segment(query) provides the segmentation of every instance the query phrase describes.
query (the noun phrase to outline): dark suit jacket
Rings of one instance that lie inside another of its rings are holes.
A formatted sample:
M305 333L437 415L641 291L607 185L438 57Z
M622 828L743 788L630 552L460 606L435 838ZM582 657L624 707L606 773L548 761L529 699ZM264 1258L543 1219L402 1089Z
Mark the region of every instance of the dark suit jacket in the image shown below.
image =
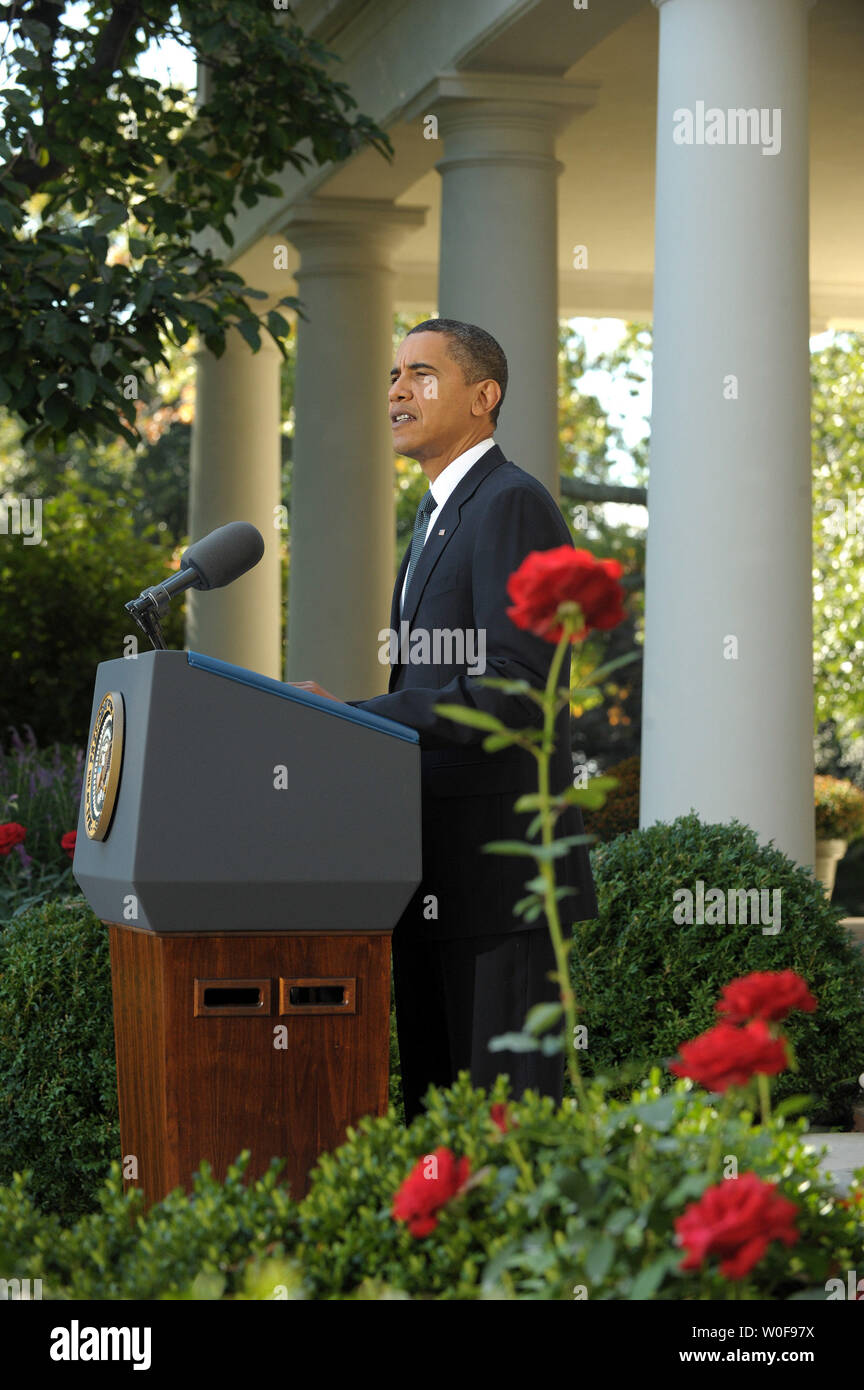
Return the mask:
M417 729L421 737L424 880L396 928L429 937L462 937L525 930L525 919L513 915L513 903L525 895L524 882L535 873L532 859L482 854L480 846L491 839L524 839L529 816L512 811L519 794L537 791L537 765L532 755L515 747L488 754L481 746L486 733L435 714L434 704L456 703L492 713L513 729L542 723L539 708L525 695L507 695L479 684L480 676L468 674L471 653L442 650L438 664L412 664L407 642L391 668L388 694L350 703ZM394 589L390 627L399 634L400 621L427 632L486 630L485 677L527 680L537 688L544 687L555 646L517 627L508 616L507 579L529 552L573 544L557 504L539 481L507 459L495 444L470 469L435 515L399 615L399 601L410 552L406 551ZM577 891L560 901L564 923L596 917L597 909L587 847L578 846L556 863L558 882ZM552 769L552 790L561 790L573 781L568 709L559 715ZM556 835L583 834L581 811L574 806L556 822ZM569 653L562 667L560 685L568 685Z

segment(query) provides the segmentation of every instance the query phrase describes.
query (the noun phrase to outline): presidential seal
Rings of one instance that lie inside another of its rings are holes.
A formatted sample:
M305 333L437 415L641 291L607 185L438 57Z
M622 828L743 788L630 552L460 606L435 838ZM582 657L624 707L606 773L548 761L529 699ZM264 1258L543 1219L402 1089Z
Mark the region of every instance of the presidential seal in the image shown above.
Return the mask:
M103 841L108 833L116 801L122 764L124 731L124 708L122 695L118 692L109 692L103 697L95 718L89 746L84 793L84 814L86 831L89 838Z

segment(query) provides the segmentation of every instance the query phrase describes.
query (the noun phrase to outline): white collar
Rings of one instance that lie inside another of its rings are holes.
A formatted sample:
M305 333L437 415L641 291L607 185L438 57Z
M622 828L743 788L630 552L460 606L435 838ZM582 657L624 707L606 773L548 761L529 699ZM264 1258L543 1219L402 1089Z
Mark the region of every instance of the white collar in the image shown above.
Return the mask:
M429 486L437 505L436 510L444 506L452 493L474 464L495 445L495 438L491 436L471 447L449 463Z

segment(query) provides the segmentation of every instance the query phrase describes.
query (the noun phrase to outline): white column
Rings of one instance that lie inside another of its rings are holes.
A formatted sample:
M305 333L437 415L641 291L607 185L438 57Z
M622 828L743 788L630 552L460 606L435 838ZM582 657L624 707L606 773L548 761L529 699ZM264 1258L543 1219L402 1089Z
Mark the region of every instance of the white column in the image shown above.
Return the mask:
M266 551L257 566L225 589L187 595L187 647L275 677L281 676L281 587L279 552L281 533L273 524L281 498L280 466L280 352L266 333L261 334L261 348L256 354L234 329L227 334L226 350L220 359L204 349L197 353L196 401L191 450L189 538L196 540L229 521L240 520L254 523L263 535Z
M441 316L479 324L499 341L508 359L510 382L495 438L509 458L539 478L556 497L559 485L557 377L558 315L558 249L557 178L563 166L555 158L555 136L573 114L587 109L593 98L591 91L559 80L499 74L445 73L412 104L411 114L436 117L444 148L436 167L443 176L438 311Z
M371 697L386 690L388 667L379 661L379 630L389 627L390 601L395 577L394 456L388 410L389 375L393 357L393 292L392 251L404 234L423 224L425 210L372 200L320 199L296 205L283 232L301 253L296 288L306 318L298 318L295 436L291 504L291 555L286 679L315 681L344 699Z
M810 391L808 348L808 0L654 0L660 9L653 394L647 564L641 824L670 819L695 808L704 821L725 822L736 816L801 864L813 864ZM742 108L764 112L757 143L730 143L728 111ZM727 143L698 143L700 132L723 128L711 109L722 111ZM685 132L686 110L694 113L693 143L675 143L673 131Z

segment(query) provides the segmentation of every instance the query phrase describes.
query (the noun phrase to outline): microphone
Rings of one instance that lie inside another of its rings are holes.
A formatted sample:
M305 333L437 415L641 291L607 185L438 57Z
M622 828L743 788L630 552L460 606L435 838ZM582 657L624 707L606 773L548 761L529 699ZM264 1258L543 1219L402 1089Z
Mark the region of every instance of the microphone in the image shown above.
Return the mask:
M155 645L165 649L158 619L167 609L172 597L190 588L209 590L226 586L254 567L262 557L265 548L263 537L256 527L247 522L231 522L215 530L188 547L181 558L179 571L163 581L142 591L138 598L124 605Z

